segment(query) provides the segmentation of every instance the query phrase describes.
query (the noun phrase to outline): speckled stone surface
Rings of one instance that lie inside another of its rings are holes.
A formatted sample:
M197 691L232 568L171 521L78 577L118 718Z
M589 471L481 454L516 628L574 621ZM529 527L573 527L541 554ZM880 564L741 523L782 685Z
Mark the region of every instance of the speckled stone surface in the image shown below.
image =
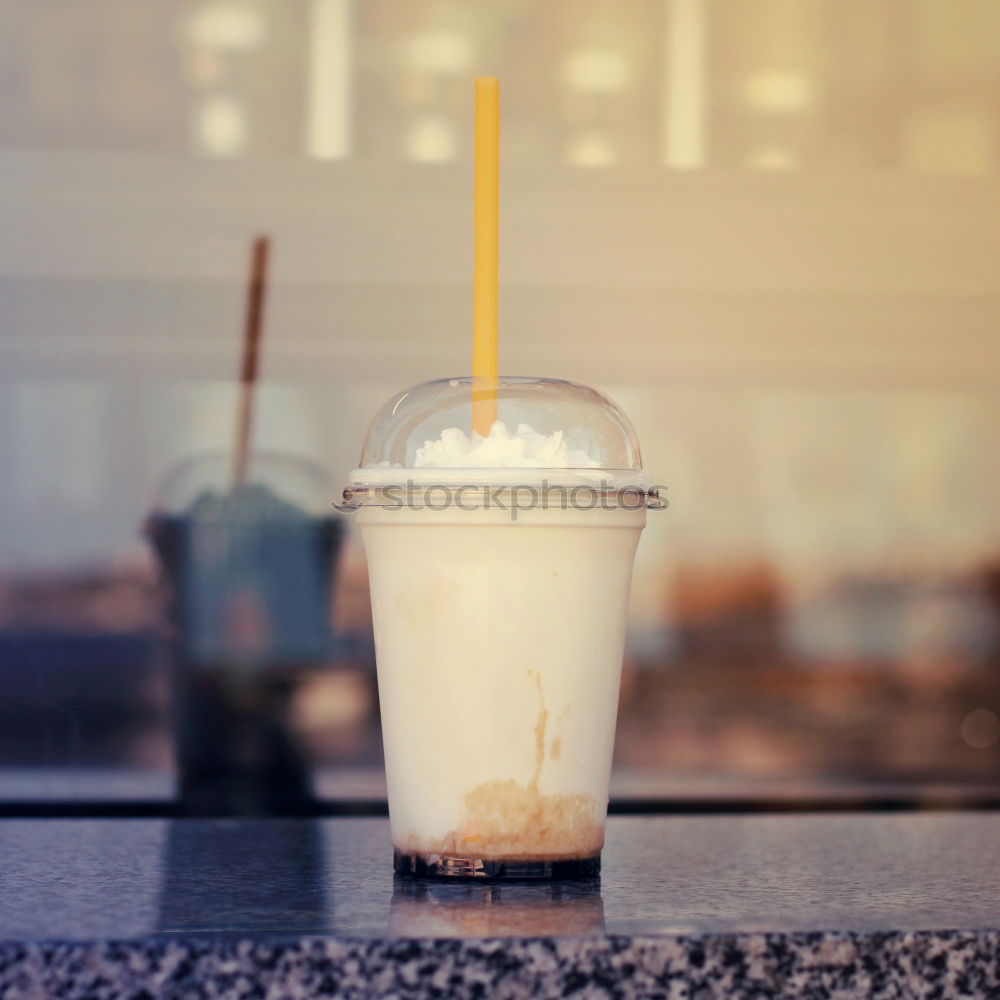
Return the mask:
M304 997L395 998L689 997L932 998L1000 996L1000 814L940 814L730 817L617 818L610 822L602 882L549 886L428 885L392 879L387 824L381 820L278 821L0 821L0 998Z

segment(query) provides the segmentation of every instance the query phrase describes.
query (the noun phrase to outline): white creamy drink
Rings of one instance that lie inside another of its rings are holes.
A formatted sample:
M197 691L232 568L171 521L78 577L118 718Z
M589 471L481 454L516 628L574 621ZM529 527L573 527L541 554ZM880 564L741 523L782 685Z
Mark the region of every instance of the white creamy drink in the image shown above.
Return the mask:
M548 875L596 873L603 840L628 596L634 552L645 520L645 494L636 489L624 502L616 490L626 480L639 487L639 468L609 468L597 433L592 451L568 445L564 429L535 431L527 422L511 425L500 420L485 439L454 425L421 442L410 436L405 465L381 461L353 473L364 499L357 514L368 559L392 835L399 870L422 874ZM512 381L560 388L538 393L544 399L582 389L610 408L614 405L583 387L533 380ZM501 392L498 412L532 410L531 406L506 406Z

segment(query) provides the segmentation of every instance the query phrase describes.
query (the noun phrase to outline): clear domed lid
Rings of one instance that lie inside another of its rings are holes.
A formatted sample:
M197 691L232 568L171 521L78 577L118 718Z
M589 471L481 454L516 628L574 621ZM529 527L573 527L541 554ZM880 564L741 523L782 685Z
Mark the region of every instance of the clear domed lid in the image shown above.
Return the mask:
M170 468L159 485L152 512L161 515L188 515L204 517L253 517L258 519L297 516L329 516L330 483L326 471L310 459L278 451L250 452L244 482L238 485L233 484L233 459L231 453L218 451L194 454L183 458Z
M351 476L354 486L385 485L405 478L441 481L459 480L505 483L543 474L550 480L594 483L603 480L616 485L639 485L644 482L638 441L629 419L617 404L592 388L568 381L533 377L501 376L486 389L469 376L426 382L401 392L388 401L375 416L366 434L359 467ZM473 430L474 417L482 421L483 411L474 412L474 394L495 403L495 423L492 408L484 425L491 427L485 435Z

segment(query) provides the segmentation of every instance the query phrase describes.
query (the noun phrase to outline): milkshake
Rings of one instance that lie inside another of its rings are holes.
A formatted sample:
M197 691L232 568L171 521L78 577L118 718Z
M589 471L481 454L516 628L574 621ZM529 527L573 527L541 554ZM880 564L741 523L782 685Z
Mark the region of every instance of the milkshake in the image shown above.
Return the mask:
M632 561L649 502L635 436L623 412L609 400L584 386L544 379L500 378L497 387L497 420L486 437L469 432L470 379L454 379L417 386L392 400L374 422L347 498L356 508L369 568L395 868L403 874L497 878L579 877L597 875L604 830Z

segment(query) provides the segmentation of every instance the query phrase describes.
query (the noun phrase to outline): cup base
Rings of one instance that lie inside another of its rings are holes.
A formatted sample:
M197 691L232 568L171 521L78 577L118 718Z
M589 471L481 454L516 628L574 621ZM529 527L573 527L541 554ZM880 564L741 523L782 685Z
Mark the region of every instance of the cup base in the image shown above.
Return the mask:
M599 876L601 868L600 854L586 858L546 860L530 859L497 859L405 852L395 849L393 866L396 873L403 877L437 879L460 879L482 881L513 881L517 880L550 881L594 878Z

